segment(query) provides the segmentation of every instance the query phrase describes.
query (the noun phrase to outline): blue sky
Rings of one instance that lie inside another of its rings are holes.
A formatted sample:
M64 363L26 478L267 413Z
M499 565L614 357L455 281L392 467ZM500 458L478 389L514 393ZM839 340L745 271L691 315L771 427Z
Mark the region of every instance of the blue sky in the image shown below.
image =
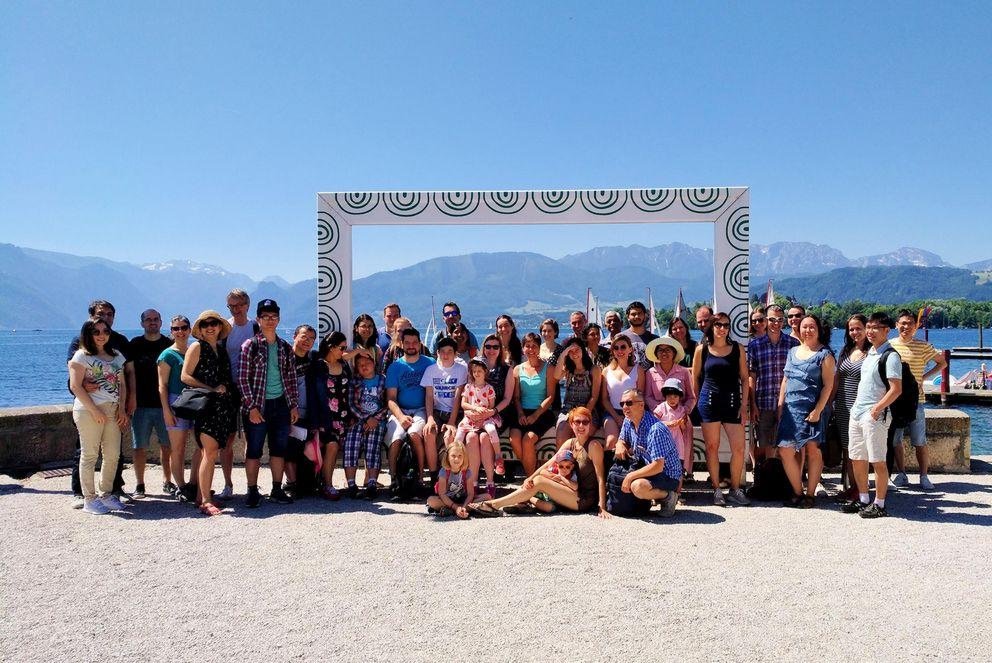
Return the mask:
M316 191L751 186L751 242L806 241L830 244L854 258L909 245L933 250L955 265L992 258L987 239L992 178L992 11L989 3L662 3L658 2L48 3L6 1L0 13L0 242L143 263L184 257L260 277L276 273L292 281L314 277ZM555 257L600 245L681 241L707 248L713 244L706 226L591 228L572 234L553 227L361 228L354 233L357 276L435 256L485 250L533 250Z

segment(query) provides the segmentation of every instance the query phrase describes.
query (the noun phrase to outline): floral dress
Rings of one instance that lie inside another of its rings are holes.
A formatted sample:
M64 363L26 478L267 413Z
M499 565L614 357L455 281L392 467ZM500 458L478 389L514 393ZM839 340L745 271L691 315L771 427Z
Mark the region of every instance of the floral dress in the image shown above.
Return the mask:
M207 407L194 423L194 433L198 443L201 434L206 434L215 439L221 448L225 447L229 435L237 429L238 405L234 399L230 362L226 351L216 352L208 343L200 342L200 358L192 373L193 377L212 388L222 385L227 389L223 394L213 394Z
M351 409L350 390L353 378L350 368L347 364L341 363L341 373L335 375L329 372L326 377L327 394L325 399L327 404L324 435L322 435L323 441L342 442L348 425L353 417L353 413Z

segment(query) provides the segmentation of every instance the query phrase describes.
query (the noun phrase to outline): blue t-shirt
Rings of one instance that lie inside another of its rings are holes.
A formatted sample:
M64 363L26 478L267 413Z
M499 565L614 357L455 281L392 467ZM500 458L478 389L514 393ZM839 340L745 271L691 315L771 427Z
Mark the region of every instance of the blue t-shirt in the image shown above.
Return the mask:
M415 409L425 407L426 389L420 384L427 367L434 363L432 359L421 354L417 361L410 365L403 356L389 365L386 376L386 389L397 389L397 403L403 409Z

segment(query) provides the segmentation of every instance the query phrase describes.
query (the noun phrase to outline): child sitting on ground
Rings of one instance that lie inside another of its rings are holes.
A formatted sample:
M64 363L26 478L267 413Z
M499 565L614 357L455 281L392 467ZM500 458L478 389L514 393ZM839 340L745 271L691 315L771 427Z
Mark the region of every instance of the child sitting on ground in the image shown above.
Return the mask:
M656 406L653 413L659 420L667 426L671 434L686 473L691 472L693 457L691 427L691 422L684 404L684 393L681 381L676 378L667 378L661 390L665 400Z
M427 503L429 513L435 513L439 518L454 514L463 519L468 518L470 514L465 507L474 497L473 483L469 480L471 472L468 468L468 458L464 444L456 440L447 449L442 455L442 465L435 488L437 494L428 498Z
M566 449L559 452L551 464L541 472L542 476L550 479L568 488L577 494L578 488L578 482L577 466L572 450ZM530 503L540 512L549 513L555 510L555 504L545 492L540 492L530 499Z
M463 389L461 405L465 415L459 424L455 439L463 443L467 434L471 432L481 433L480 439L492 445L495 459L495 474L505 474L505 466L500 447L500 439L498 429L502 422L498 414L488 415L484 413L495 408L495 389L486 380L488 368L485 362L473 358L469 363L470 379ZM492 477L488 477L488 482L492 483Z

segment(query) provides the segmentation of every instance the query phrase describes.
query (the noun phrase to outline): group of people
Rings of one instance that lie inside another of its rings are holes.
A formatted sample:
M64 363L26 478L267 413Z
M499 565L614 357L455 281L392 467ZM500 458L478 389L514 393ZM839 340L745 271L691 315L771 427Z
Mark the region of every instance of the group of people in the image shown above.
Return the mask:
M548 318L535 333L519 334L511 316L501 315L481 342L462 321L459 305L447 301L442 310L445 328L426 340L393 302L385 306L380 329L367 313L356 317L350 336L336 330L319 339L310 324L296 326L291 340L279 337L280 309L274 299L261 300L251 320L249 294L236 288L227 295L228 317L209 309L194 318L171 316L168 336L162 333L162 316L152 308L141 313L142 334L130 340L113 331L115 311L110 302L95 300L67 359L80 454L73 478L74 505L91 514L107 513L145 496L145 463L152 430L160 441L164 491L214 517L233 496L233 445L240 435L245 441L246 507L258 507L264 499L258 483L261 460L267 446L272 480L269 501L286 504L311 491L328 498L377 498L384 447L393 499L400 496L397 468L406 444L415 466L416 492L436 515L489 516L511 511L594 510L608 518L607 475L614 460L635 461L618 490L660 504L661 516L674 515L684 481L692 479L694 428L701 429L714 504L750 504L741 484L747 452L756 464L778 456L794 491L787 506L812 507L824 462L820 450L833 406L850 460L851 494L843 509L867 518L885 515L888 407L899 394L903 360L923 379L943 367L943 359L932 346L915 338L915 318L906 310L898 315L899 340L886 341L894 323L883 312L848 320L844 346L836 359L829 345L830 329L800 307L756 309L751 315L752 335L746 347L730 338L730 317L701 305L694 318L703 340L694 341L684 320L675 317L661 337L649 331L647 308L636 300L625 309L626 326L618 311L608 311L602 327L577 310L568 317L572 334L559 342L559 322ZM499 442L504 432L525 476L520 488L497 499L495 479L508 471ZM124 491L120 463L121 431L131 427L137 485L132 495ZM929 488L921 392L919 417L908 429L919 460L921 486ZM723 431L730 446L729 492L721 487L719 448ZM556 451L538 467L538 443L553 430ZM868 463L876 469L876 498L869 503ZM347 484L335 486L333 475L340 454ZM224 476L224 489L211 490L218 460ZM191 432L196 445L187 475L186 446ZM100 453L104 457L98 492L93 471ZM746 449L745 425L752 424L752 448ZM363 483L357 481L360 458L366 462ZM906 475L900 470L893 483L905 485Z

